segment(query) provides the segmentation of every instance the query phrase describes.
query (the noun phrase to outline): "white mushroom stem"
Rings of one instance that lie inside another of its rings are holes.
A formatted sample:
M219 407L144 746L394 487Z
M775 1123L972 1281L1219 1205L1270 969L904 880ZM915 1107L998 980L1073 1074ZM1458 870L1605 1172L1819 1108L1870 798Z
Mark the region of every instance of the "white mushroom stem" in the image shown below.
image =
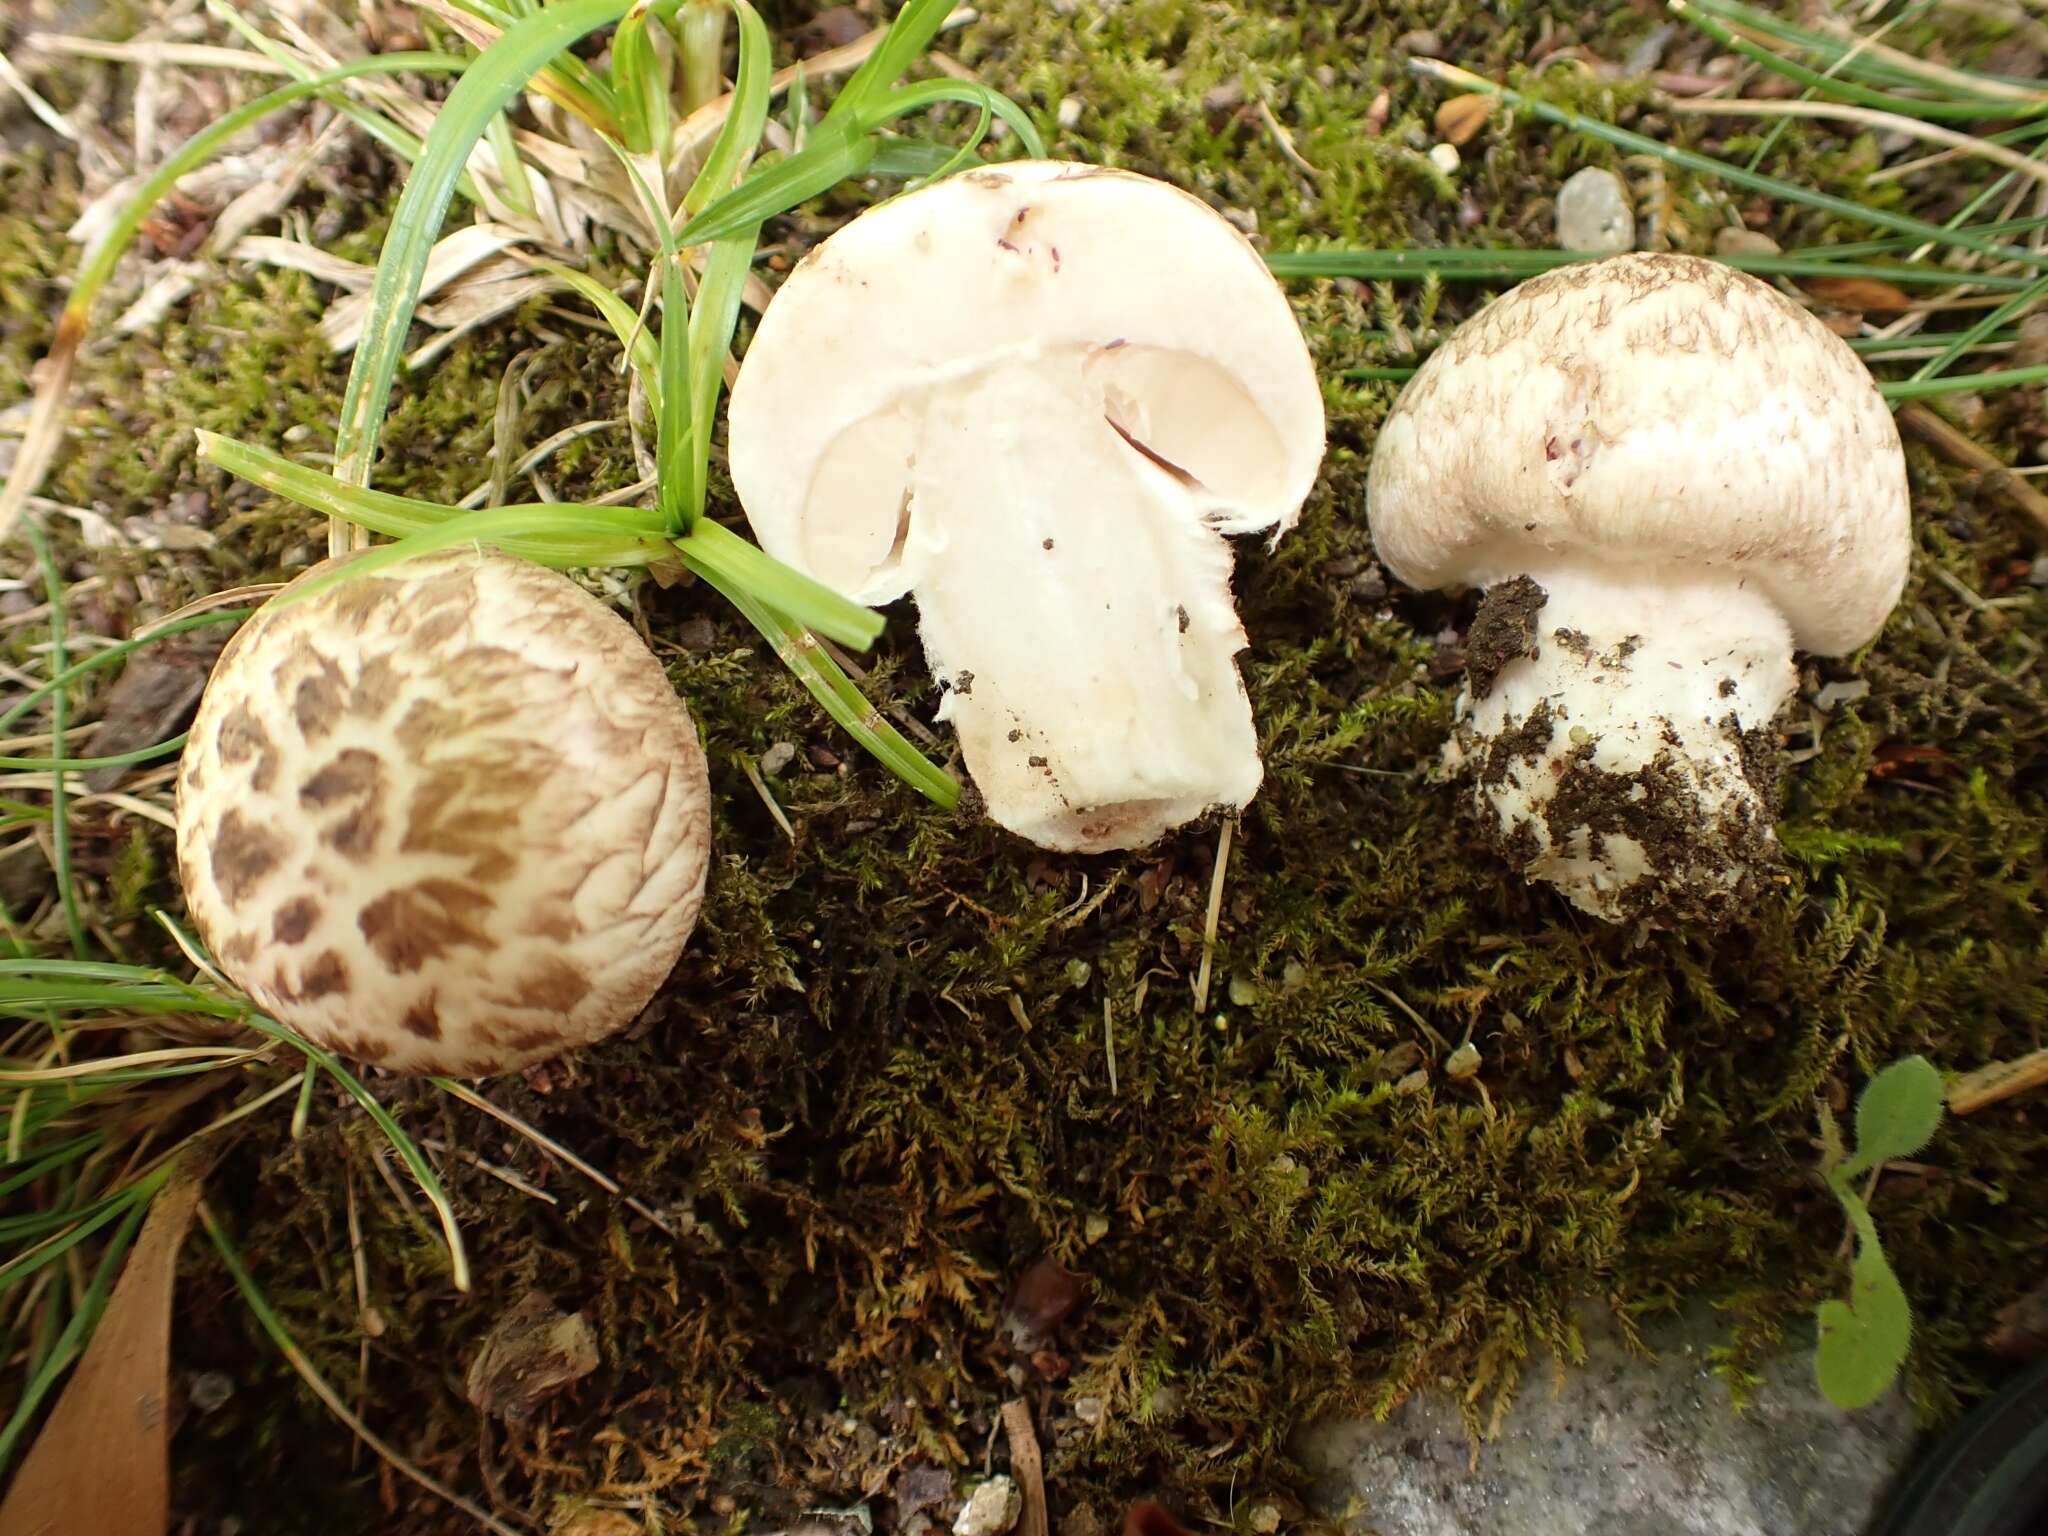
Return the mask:
M950 688L939 716L955 724L968 763L996 821L1043 846L1084 850L1143 845L1218 803L1241 804L1254 794L1262 777L1251 715L1231 660L1246 638L1229 599L1231 553L1223 538L1202 521L1197 488L1130 446L1105 417L1100 391L1082 386L1083 358L1067 353L993 371L929 400L910 481L916 518L907 555L917 569L923 635L935 673Z
M1738 577L1636 569L1540 569L1528 573L1546 598L1534 615L1530 650L1502 664L1486 684L1475 678L1468 718L1447 749L1447 766L1471 774L1480 803L1497 819L1503 844L1536 877L1553 881L1582 910L1611 920L1629 917L1632 895L1707 916L1724 915L1764 864L1776 811L1768 759L1758 758L1755 733L1768 730L1794 689L1793 640L1785 617L1759 589Z

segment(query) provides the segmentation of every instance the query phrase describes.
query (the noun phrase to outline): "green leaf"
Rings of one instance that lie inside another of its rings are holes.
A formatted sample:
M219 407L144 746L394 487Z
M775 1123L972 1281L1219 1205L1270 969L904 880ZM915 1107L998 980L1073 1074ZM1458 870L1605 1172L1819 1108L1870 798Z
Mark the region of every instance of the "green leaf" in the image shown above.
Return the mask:
M882 616L767 555L754 544L713 521L700 519L689 534L674 541L674 547L688 567L723 590L728 585L747 591L766 606L859 651L868 649L885 628Z
M1852 221L1892 230L1925 242L1970 250L1979 255L2017 263L2035 271L2048 265L2048 255L2006 242L1988 240L1966 230L1947 228L1891 211L1745 169L1606 122L1573 109L1560 107L1438 60L1420 59L1410 65L1419 73L1456 88L1487 93L1541 121L1594 137L1637 155L1648 156L1678 168L1786 202L1802 204Z
M1851 1269L1851 1289L1848 1301L1828 1300L1818 1310L1819 1336L1815 1362L1818 1385L1831 1402L1844 1409L1864 1408L1887 1391L1907 1356L1911 1335L1910 1304L1883 1253L1868 1209L1854 1193L1837 1189L1856 1232L1857 1250Z
M483 525L468 520L482 514L351 485L262 448L202 430L198 433L200 461L216 464L248 482L316 512L403 539L456 522L462 525L443 542L488 541L506 553L555 568L645 564L662 553L660 515L646 510L553 503L518 505L494 509L493 514L517 514L516 520ZM382 550L358 558L336 576L362 575L386 559ZM294 602L318 589L309 582L293 593ZM399 560L425 551L413 544Z
M495 115L507 107L535 73L587 34L622 17L632 0L563 0L513 24L464 70L436 118L401 195L371 286L369 309L350 372L336 438L336 478L358 485L368 485L393 380L402 358L428 260L467 158Z
M640 322L637 313L612 291L585 273L545 258L535 258L535 265L564 281L598 310L628 353L631 365L637 373L650 408L658 418L660 397L659 376L659 350L653 337Z
M941 79L908 86L881 96L861 121L870 130L896 118L943 103L971 105L1002 118L1016 134L1027 158L1044 159L1048 151L1034 123L1022 109L1007 97L980 83Z
M668 132L669 84L662 69L662 57L648 33L653 24L645 0L640 0L615 30L611 51L611 77L617 92L625 147L636 155L661 154Z
M701 576L736 606L774 648L781 661L800 679L832 718L885 767L938 806L949 811L957 806L961 791L955 778L931 763L880 714L806 628L760 601L747 589L711 567L695 567ZM715 524L700 523L699 532Z
M769 35L757 11L745 0L731 0L739 22L739 60L732 105L707 157L684 200L684 211L693 215L737 184L749 153L758 145L767 117L772 86L772 55Z
M870 100L884 93L927 48L952 10L952 0L909 0L900 10L876 49L845 84L827 115L828 123L835 118L862 116Z
M687 397L693 409L688 438L694 450L690 491L693 498L684 527L692 527L704 511L708 474L708 461L716 408L724 385L723 366L736 328L744 290L755 256L758 227L715 243L710 250L689 325Z
M1724 48L1730 49L1780 76L1819 94L1902 115L1931 120L2004 120L2048 111L2048 102L2022 102L1981 97L1949 101L1922 99L1883 92L1813 70L1736 34L1685 0L1669 0L1670 9Z
M1847 1181L1887 1161L1910 1157L1919 1152L1936 1133L1943 1113L1944 1087L1940 1072L1922 1056L1914 1055L1894 1063L1868 1082L1859 1099L1856 1114L1857 1147L1854 1155L1841 1168L1839 1177Z

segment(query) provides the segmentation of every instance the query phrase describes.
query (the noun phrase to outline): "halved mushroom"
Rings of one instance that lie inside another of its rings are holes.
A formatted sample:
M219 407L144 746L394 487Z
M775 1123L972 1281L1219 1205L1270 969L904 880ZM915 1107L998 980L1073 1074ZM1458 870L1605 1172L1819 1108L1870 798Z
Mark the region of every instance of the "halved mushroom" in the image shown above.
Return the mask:
M768 552L864 603L916 596L925 648L969 768L995 821L1045 847L1089 852L1142 846L1212 807L1247 804L1263 777L1250 707L1232 658L1247 642L1231 598L1230 534L1288 530L1313 484L1325 445L1322 400L1308 351L1287 302L1251 245L1207 205L1156 180L1090 166L1028 161L962 175L865 213L811 252L770 304L734 385L729 418L732 479Z
M473 1075L509 1071L606 1036L630 1023L671 970L698 916L709 860L708 778L693 723L659 665L626 623L563 575L466 546L349 579L286 605L273 601L241 628L216 665L183 753L178 789L178 856L189 912L218 963L264 1010L321 1045L392 1070Z

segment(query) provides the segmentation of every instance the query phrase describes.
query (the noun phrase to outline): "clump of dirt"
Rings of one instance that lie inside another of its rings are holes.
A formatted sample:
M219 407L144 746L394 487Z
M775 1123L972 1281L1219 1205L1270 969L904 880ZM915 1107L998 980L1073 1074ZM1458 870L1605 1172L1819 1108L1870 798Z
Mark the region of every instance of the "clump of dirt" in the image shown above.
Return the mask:
M1547 592L1526 574L1494 585L1486 592L1465 639L1465 655L1472 696L1476 701L1487 698L1501 669L1515 659L1536 654L1537 616L1547 601Z

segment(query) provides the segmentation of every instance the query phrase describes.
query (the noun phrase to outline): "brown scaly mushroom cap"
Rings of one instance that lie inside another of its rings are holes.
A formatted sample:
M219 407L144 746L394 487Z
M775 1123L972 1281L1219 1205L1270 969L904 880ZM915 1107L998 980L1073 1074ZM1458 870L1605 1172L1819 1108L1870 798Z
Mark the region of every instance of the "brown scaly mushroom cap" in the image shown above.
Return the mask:
M509 1071L608 1036L630 1022L666 978L696 922L705 886L710 832L706 765L689 713L629 625L565 577L536 565L463 546L351 579L287 605L273 600L242 628L218 660L184 751L178 788L177 851L189 912L220 965L265 1011L320 1045L398 1072L474 1075Z

